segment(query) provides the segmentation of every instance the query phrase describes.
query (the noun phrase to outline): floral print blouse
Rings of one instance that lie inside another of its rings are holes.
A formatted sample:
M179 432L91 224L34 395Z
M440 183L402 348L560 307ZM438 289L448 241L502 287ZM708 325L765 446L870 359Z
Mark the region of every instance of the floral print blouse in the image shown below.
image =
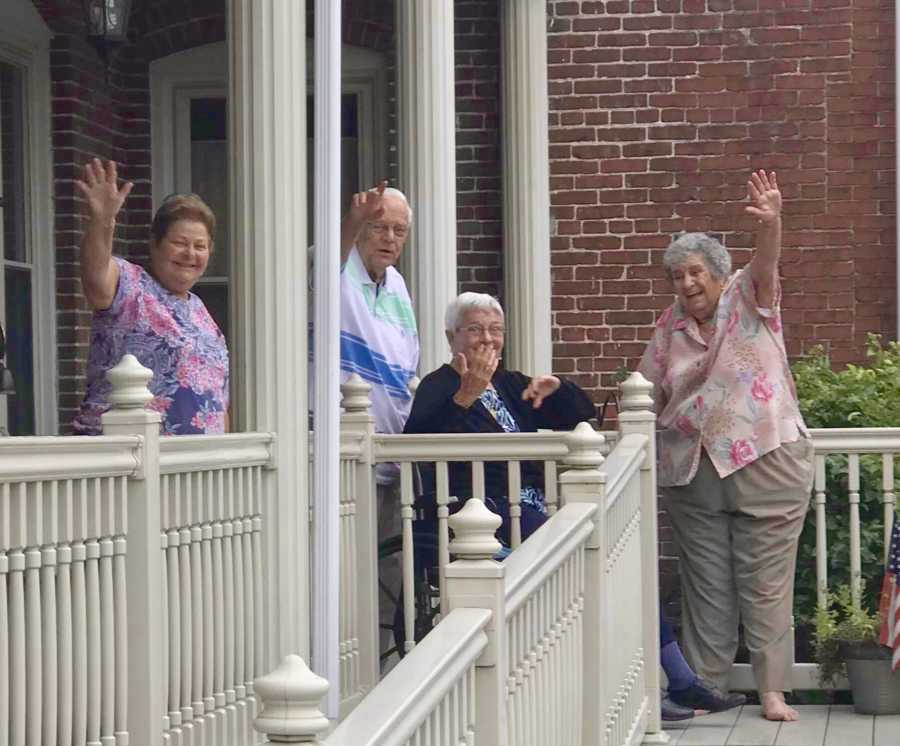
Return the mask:
M190 292L186 301L169 292L142 268L118 257L114 257L119 269L118 286L111 307L93 314L85 399L73 424L75 433L92 435L101 433L101 416L109 407L106 398L111 388L104 374L127 353L134 354L141 364L154 372L148 387L155 398L147 405L162 414L161 433L165 435L223 433L228 402L229 359L224 337L198 296Z
M779 289L773 308L759 308L749 267L735 272L724 285L716 310L712 334L706 342L695 319L676 302L662 313L638 369L654 386L654 397L660 431L658 477L660 486L687 485L695 476L703 448L721 477L725 477L785 443L792 442L807 433L797 401L793 378L788 366L781 325Z

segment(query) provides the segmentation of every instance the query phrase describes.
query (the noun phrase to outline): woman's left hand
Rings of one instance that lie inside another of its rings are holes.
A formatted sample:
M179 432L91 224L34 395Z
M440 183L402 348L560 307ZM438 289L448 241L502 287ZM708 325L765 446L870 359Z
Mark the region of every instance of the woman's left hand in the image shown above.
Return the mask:
M552 394L560 387L561 383L557 377L550 375L545 375L532 378L527 388L522 392L522 399L525 400L531 399L533 408L536 409L542 405L544 399Z
M782 204L782 196L778 187L775 171L767 173L762 168L758 171L752 173L748 186L748 197L752 203L745 208L746 213L752 215L763 224L770 225L780 219Z

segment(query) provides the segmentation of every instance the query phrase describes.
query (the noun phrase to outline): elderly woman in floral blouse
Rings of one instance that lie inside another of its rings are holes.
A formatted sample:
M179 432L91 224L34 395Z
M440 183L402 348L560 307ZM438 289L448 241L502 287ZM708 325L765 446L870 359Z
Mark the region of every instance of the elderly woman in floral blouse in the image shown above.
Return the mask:
M126 353L134 354L143 365L154 372L149 387L154 397L149 406L162 414L161 431L165 435L223 433L227 428L229 362L225 339L200 298L190 291L206 270L213 247L215 219L209 207L195 194L180 194L167 197L152 220L149 271L112 254L116 218L133 185L129 182L119 186L115 162L95 159L85 166L83 178L75 183L86 204L88 217L81 245L80 266L83 291L93 313L85 399L72 426L77 434L100 434L102 413L109 408L107 397L110 388L104 374Z
M748 266L732 274L729 254L718 241L698 232L680 235L667 249L662 259L677 300L661 315L639 370L653 383L660 430L659 481L680 547L683 597L683 647L697 673L725 690L738 643L738 625L742 622L764 716L771 720L796 720L797 712L785 703L784 692L790 689L792 596L798 539L808 505L812 478L812 447L798 405L782 337L778 266L781 243L781 196L775 174L760 170L750 176L746 212L757 220L756 250Z

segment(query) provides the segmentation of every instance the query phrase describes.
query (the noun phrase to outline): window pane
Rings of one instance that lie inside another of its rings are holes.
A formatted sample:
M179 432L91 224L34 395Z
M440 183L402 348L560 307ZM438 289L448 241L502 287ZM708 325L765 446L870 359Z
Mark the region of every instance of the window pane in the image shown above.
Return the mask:
M34 406L33 335L31 310L32 306L32 280L30 270L7 266L5 273L6 311L6 362L13 375L16 394L8 396L8 430L11 435L35 435Z
M228 286L223 283L206 283L201 281L192 288L192 292L201 298L210 314L226 338L226 343L229 343L227 322L228 318Z
M24 148L23 125L23 108L22 74L20 70L8 64L0 63L0 175L0 193L2 209L0 216L4 254L6 259L24 262L29 261L25 230Z
M216 218L216 232L214 249L206 274L212 277L227 277L229 249L227 199L228 188L227 175L226 103L224 98L197 98L191 100L191 190L201 196L213 210Z

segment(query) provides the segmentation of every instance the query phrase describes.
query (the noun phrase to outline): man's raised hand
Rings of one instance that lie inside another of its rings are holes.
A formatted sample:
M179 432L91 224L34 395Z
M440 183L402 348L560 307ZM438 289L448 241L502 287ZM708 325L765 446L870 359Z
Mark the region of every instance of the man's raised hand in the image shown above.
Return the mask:
M351 200L350 211L350 216L353 221L360 224L379 219L384 213L384 191L389 183L385 179L370 190L354 194Z

